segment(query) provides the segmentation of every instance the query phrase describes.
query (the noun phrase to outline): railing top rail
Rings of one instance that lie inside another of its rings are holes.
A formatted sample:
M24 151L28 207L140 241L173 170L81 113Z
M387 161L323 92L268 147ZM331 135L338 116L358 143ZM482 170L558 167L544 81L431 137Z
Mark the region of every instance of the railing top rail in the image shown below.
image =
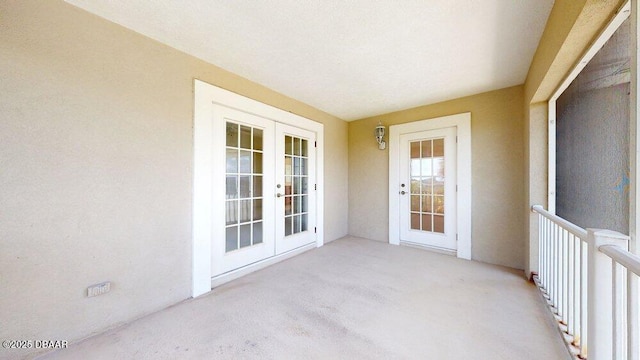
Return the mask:
M546 210L540 205L532 205L532 211L538 213L572 234L578 237L584 241L586 241L587 237L587 231L584 229L556 215L551 213Z
M599 251L600 251L608 256L618 263L637 275L640 276L640 256L634 254L628 251L617 245L608 244L599 246Z

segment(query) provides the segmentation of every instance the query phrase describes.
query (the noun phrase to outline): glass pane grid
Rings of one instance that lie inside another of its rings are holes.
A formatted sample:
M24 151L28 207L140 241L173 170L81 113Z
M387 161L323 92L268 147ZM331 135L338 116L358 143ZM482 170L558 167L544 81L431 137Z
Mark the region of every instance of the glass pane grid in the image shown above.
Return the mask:
M306 231L308 230L308 196L309 192L308 185L309 181L308 164L308 140L293 136L286 135L284 140L285 152L284 158L285 164L285 216L284 220L285 236L287 236Z
M263 191L262 187L263 149L263 130L258 128L234 123L227 121L226 126L226 196L225 207L226 229L225 252L228 252L262 243L262 198Z
M444 138L410 141L410 174L411 178L410 189L410 229L415 230L439 233L444 233Z

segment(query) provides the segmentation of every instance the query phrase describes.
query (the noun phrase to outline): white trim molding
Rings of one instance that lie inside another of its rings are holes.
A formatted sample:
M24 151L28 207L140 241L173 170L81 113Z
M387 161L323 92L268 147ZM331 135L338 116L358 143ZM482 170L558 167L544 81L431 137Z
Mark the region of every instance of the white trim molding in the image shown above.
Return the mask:
M316 239L315 248L324 245L324 125L306 118L243 96L196 79L194 79L194 160L192 234L192 296L196 297L211 291L212 285L212 264L211 260L212 220L213 216L223 216L223 211L213 206L212 201L212 164L213 160L211 150L213 146L212 127L211 123L214 110L214 104L218 104L280 123L294 126L314 132L316 136L316 182L317 186L316 195ZM255 271L260 267L250 265L236 274L245 273L251 270ZM264 267L264 262L260 266Z
M456 257L471 260L472 239L471 234L471 188L472 184L471 177L471 113L462 113L454 115L417 121L409 123L390 126L389 133L389 244L400 245L400 226L399 222L400 206L400 200L398 194L399 185L400 153L400 135L409 133L455 127L457 135L457 219L457 229L458 239Z

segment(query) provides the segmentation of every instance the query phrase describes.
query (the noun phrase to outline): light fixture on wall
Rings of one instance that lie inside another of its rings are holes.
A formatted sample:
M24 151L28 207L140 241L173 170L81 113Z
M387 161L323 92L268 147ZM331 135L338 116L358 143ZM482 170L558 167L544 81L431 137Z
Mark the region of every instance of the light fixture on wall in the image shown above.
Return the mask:
M385 130L385 126L381 124L381 122L380 121L378 125L375 129L375 134L376 140L378 144L378 148L381 150L385 150L386 146L386 142L384 140Z

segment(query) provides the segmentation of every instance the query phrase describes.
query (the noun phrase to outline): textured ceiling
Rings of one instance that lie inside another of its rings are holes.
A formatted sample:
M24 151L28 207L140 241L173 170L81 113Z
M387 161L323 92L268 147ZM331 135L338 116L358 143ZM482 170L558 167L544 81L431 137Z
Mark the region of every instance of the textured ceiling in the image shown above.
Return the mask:
M187 1L169 0L67 0L67 2L303 102L346 120L352 120L516 85L523 83L554 0L351 0L347 1L329 0L191 0Z

